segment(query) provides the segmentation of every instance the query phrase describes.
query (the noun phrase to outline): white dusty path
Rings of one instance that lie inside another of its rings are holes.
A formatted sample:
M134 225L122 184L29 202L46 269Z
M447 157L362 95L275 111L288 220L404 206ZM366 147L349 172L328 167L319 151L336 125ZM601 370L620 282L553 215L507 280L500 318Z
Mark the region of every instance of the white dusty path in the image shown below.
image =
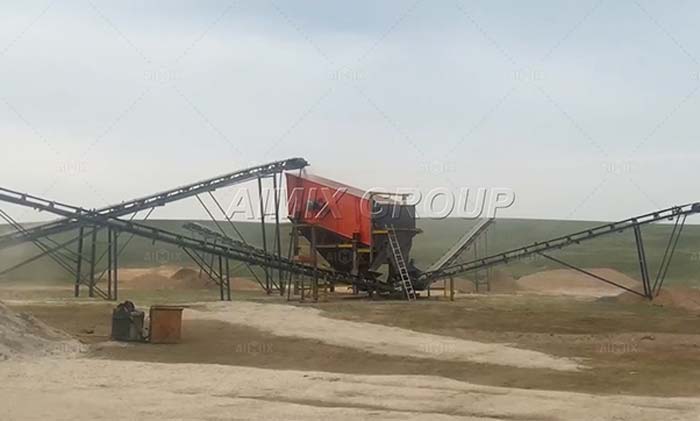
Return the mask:
M323 317L319 309L273 304L263 304L248 302L235 302L233 303L207 303L207 311L186 310L184 318L216 320L248 326L279 336L298 337L320 341L328 344L359 349L378 354L492 364L516 367L574 371L583 367L577 362L571 359L552 356L541 352L520 349L504 344L485 343L417 332L400 328L368 323L340 320Z
M7 361L0 364L0 418L7 421L84 420L96 421L124 419L147 420L329 420L339 421L361 419L396 420L491 420L498 419L521 420L628 420L643 421L700 419L700 398L660 398L592 395L564 392L537 391L481 386L430 376L374 376L274 370L229 366L194 364L167 364L85 359L44 359L29 361Z

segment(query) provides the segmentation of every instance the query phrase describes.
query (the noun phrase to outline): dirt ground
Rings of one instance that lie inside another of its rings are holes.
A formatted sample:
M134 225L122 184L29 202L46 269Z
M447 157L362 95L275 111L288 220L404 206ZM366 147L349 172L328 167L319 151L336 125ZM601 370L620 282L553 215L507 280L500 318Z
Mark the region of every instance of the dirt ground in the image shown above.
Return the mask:
M668 398L609 396L480 386L434 376L352 375L314 371L276 370L208 364L169 364L79 359L75 360L47 360L0 365L0 377L9 381L0 383L0 396L12 404L3 407L5 419L26 421L53 420L107 420L118 419L159 420L357 420L361 419L438 421L445 420L627 420L644 421L673 420L697 420L700 400L689 398Z
M314 371L276 370L208 364L169 364L79 359L75 360L47 360L0 365L0 377L9 381L0 383L0 396L13 404L3 406L5 419L26 421L43 420L107 420L118 419L159 420L352 420L365 419L388 420L563 420L625 420L646 421L671 420L697 420L700 400L691 398L665 398L592 395L566 392L554 392L481 386L434 376L374 375L352 375Z
M583 291L579 296L554 296L550 294L462 294L452 303L438 295L415 302L335 298L311 305L249 291L234 291L233 303L205 302L203 296L216 301L216 290L124 290L121 299L135 299L137 306L168 302L191 303L185 311L182 343L174 345L120 344L108 341L113 303L71 298L47 299L70 293L69 289L0 289L0 299L15 311L28 313L89 345L89 351L80 358L55 362L40 360L0 363L0 378L11 378L14 388L0 386L6 399L22 399L23 395L42 402L90 400L91 419L111 419L103 414L105 408L117 408L120 399L133 399L139 419L158 419L157 414L170 413L172 419L358 419L616 419L700 419L700 310L676 305L669 299L655 304ZM10 419L43 419L29 404L17 410ZM529 279L528 284L550 287L551 273L540 279ZM63 408L52 419L75 419L76 412ZM169 411L165 403L191 402L180 412ZM72 374L80 385L74 395L59 390L70 387ZM158 405L135 396L137 390L158 400ZM519 364L521 354L535 357L532 364ZM559 362L575 362L577 369L555 365ZM687 297L697 292L675 293ZM49 373L45 383L40 373ZM488 360L494 354L501 360Z
M318 304L322 317L397 327L441 336L482 342L511 344L518 348L537 351L558 357L581 359L587 368L577 372L516 367L451 360L448 354L453 351L449 342L426 343L427 358L383 354L348 346L340 346L309 337L273 334L252 326L198 317L186 317L183 326L185 336L182 343L176 346L137 344L120 347L99 345L108 339L112 304L106 303L12 304L13 310L30 313L51 326L64 330L84 342L97 344L89 357L113 359L173 363L211 363L265 368L326 371L367 374L421 374L436 375L485 385L598 393L667 396L700 396L700 318L698 314L644 304L621 304L569 298L504 295L500 296L474 296L453 302L437 301L422 301L415 303L343 300ZM246 303L234 301L229 310L234 313ZM204 310L206 304L197 304L194 309ZM213 311L221 305L214 303Z

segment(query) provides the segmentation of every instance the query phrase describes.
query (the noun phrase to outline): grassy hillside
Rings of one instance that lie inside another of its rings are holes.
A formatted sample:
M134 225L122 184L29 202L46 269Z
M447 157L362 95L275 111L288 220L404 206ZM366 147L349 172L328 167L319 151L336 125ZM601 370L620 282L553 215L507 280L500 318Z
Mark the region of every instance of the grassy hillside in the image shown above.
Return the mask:
M638 268L633 233L630 231L593 240L551 254L583 267L611 267L638 278ZM529 243L579 231L600 224L596 222L539 220L502 219L488 231L488 254L507 250ZM416 237L412 256L418 266L424 268L436 260L476 222L468 220L447 219L443 220L420 220L418 225L424 232ZM130 234L121 234L120 244L129 243L120 257L120 267L143 267L163 265L187 266L192 264L187 255L175 247L135 237L130 240ZM700 226L689 225L685 228L669 273L669 282L694 283L700 279ZM3 277L15 280L25 279L67 280L69 275L48 258L42 258ZM644 227L643 233L652 274L655 274L672 226L667 224L657 224ZM499 268L512 273L517 277L543 270L558 268L556 264L541 258L532 258ZM31 243L0 251L0 268L6 268L36 253L37 249ZM249 243L260 246L262 237L259 223L236 223L237 227ZM186 233L182 228L183 221L171 220L148 221L147 224L172 231ZM289 226L285 224L282 228L282 253L287 254ZM105 251L104 234L98 237L98 255ZM274 239L271 225L267 229L268 246L272 247ZM55 236L56 241L64 241L77 233ZM463 259L473 258L475 253L470 249ZM215 225L210 222L199 222L214 229ZM222 222L223 227L233 235L233 230ZM486 252L481 245L480 256ZM0 231L8 229L0 225Z

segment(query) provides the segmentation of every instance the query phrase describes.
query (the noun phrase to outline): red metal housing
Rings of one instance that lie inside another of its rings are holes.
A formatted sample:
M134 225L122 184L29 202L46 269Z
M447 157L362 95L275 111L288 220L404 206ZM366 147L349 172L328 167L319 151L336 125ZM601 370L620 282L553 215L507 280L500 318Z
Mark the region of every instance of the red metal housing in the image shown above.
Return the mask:
M350 241L355 236L359 244L372 246L372 215L370 198L368 193L359 189L318 176L306 174L298 175L286 172L288 209L290 217L300 224L309 224L319 226L332 232Z

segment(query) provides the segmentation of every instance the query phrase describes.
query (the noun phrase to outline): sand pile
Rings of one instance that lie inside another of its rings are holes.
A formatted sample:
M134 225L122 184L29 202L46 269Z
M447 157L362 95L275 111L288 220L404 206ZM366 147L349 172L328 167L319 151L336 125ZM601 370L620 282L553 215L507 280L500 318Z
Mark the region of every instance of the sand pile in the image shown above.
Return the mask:
M131 288L145 290L159 290L192 289L217 288L216 284L212 281L204 273L200 278L198 270L190 268L159 267L150 269L130 269L127 275L123 277L120 276L120 286L123 288Z
M679 308L691 311L696 311L700 310L700 289L682 286L672 286L670 287L662 288L659 294L651 303L657 305ZM648 303L648 300L635 294L629 292L625 292L614 298L616 302L625 303Z
M153 272L155 273L147 273L139 275L127 280L120 280L120 285L124 288L134 288L146 290L174 289L176 287L174 282L169 277Z
M120 281L129 281L135 278L145 275L151 275L155 274L166 277L170 277L181 268L177 266L162 265L155 267L133 268L120 268L119 273L119 277Z
M0 360L29 358L47 356L53 356L70 357L84 351L84 346L78 341L61 331L52 328L28 314L16 313L0 302Z
M205 273L201 273L197 270L190 268L181 268L169 277L177 285L182 288L192 288L196 289L209 288L218 288L215 282L210 279Z
M519 278L517 283L521 291L547 295L562 295L595 297L618 296L622 290L617 287L608 284L584 274L569 269L559 269L540 272ZM635 290L641 289L641 282L613 269L605 268L586 269L587 270L606 279Z
M170 278L176 280L183 280L188 281L199 278L199 271L189 268L181 268L171 275Z
M497 270L493 270L490 276L490 290L487 292L506 294L518 292L519 287L516 281L511 274ZM475 285L472 278L454 278L455 291L463 293L475 293L476 291ZM479 289L479 293L486 293L487 289L485 285L480 285ZM484 272L479 274L481 282L484 282L485 278ZM438 282L435 286L442 287L442 283ZM449 289L449 280L447 286Z

